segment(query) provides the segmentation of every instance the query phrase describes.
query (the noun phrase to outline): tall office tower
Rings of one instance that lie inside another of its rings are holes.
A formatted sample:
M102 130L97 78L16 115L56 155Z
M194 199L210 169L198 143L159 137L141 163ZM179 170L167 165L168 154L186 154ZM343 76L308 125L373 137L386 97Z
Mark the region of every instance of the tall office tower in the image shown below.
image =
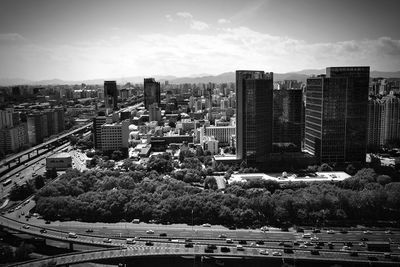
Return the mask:
M282 89L282 90L273 90L273 143L280 144L279 147L285 147L290 146L290 151L301 151L302 123L302 89ZM286 146L280 146L284 144ZM274 152L280 152L279 150Z
M237 157L242 160L246 161L249 166L263 167L263 164L267 161L268 155L272 149L272 121L273 111L272 107L273 97L273 73L264 73L264 71L258 71L238 70L236 74L237 108L236 132L237 136Z
M369 76L369 67L332 67L327 69L326 74L319 77L307 79L306 104L305 127L305 150L314 155L319 162L365 162L365 158L367 139L367 123Z
M65 130L65 112L63 108L62 107L60 108L55 108L54 110L55 114L55 118L57 121L55 128L56 132L59 133Z
M116 81L104 81L104 97L105 105L106 109L111 110L118 110L118 104L117 106L118 96L118 92L117 88Z
M155 81L155 79L153 78L145 78L144 81L144 100L145 108L148 109L150 104L157 103L159 106L160 104L160 83Z
M106 117L104 116L98 116L93 118L93 134L94 148L100 150L102 150L101 133L101 126L106 123Z
M400 138L400 98L393 95L389 95L384 97L385 107L385 113L383 119L384 128L383 126L381 135L383 140L382 139L382 143L385 144L390 141Z
M367 132L368 136L367 141L367 145L369 149L375 149L379 148L382 144L381 143L381 134L383 123L383 119L385 108L384 101L380 99L370 99L368 105L368 128Z
M29 114L27 117L27 123L28 135L29 143L33 145L39 144L43 142L44 138L49 136L48 133L48 126L47 115L43 113L32 113L34 114Z

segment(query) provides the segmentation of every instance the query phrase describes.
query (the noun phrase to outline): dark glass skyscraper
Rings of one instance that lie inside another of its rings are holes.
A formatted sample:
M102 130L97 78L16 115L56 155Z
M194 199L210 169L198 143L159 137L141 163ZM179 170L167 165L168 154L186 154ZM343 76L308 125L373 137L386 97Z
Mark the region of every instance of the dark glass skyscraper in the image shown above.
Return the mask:
M305 149L316 157L319 162L364 162L365 158L367 138L367 122L368 100L369 76L369 67L332 67L327 69L326 74L318 77L307 79L306 102L305 127Z
M117 102L118 100L118 92L117 88L116 81L104 81L104 97L106 110L107 109L117 110L118 108Z
M268 156L272 148L272 122L273 78L273 73L264 73L264 71L257 71L237 70L236 74L237 116L236 120L237 134L237 155L239 159L246 161L249 166L263 167L267 160Z
M273 152L296 151L301 151L302 123L302 89L282 89L273 91L273 139L274 147L286 147L290 146L290 150L278 150Z
M157 103L159 107L160 103L160 83L155 81L155 79L153 78L145 78L144 81L144 100L145 108L148 109L151 104L156 103Z

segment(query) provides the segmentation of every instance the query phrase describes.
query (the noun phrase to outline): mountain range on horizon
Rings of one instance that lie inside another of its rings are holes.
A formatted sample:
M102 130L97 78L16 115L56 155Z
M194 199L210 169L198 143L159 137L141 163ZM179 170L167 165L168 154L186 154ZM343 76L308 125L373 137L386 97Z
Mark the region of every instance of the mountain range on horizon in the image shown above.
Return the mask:
M138 83L143 83L143 78L152 77L161 82L165 81L169 81L170 84L197 83L224 83L235 82L235 72L227 72L217 75L203 74L187 76L188 77L179 77L170 75L164 76L160 75L148 76L139 76L125 77L101 79L80 80L74 81L70 81L58 79L44 80L35 81L19 78L0 78L0 86L30 85L70 85L86 83L87 84L102 84L106 80L116 80L118 84L124 84L128 82L135 84ZM313 75L325 74L325 69L307 69L302 71L283 73L274 73L274 81L292 80L296 80L305 82L307 78ZM394 72L370 71L370 78L396 78L400 79L400 71Z

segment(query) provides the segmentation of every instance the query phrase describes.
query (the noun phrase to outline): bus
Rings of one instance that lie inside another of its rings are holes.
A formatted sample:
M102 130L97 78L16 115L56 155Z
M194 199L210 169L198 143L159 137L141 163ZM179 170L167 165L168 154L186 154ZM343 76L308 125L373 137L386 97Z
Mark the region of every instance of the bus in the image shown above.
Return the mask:
M4 187L10 184L11 184L12 180L11 179L7 179L7 180L3 182L3 185Z

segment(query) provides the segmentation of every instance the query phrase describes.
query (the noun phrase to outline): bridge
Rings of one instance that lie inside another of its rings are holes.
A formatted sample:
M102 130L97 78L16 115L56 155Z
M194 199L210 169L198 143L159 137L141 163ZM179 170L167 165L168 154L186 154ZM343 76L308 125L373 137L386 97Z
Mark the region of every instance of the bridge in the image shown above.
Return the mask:
M21 163L21 158L26 155L28 156L26 160L27 162L31 157L31 153L35 153L36 151L36 156L39 155L39 150L44 149L45 149L49 146L53 145L54 143L62 141L72 135L89 129L92 125L92 122L87 124L67 133L61 135L38 145L21 152L11 156L2 161L0 165L0 168L7 166L7 172L11 167L12 162L17 162L17 165Z

